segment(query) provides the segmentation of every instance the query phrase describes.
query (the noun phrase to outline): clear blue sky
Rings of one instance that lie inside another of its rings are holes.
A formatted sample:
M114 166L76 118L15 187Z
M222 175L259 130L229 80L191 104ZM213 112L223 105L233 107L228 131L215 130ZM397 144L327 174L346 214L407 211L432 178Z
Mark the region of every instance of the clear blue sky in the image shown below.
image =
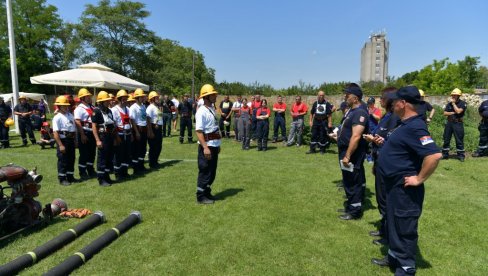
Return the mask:
M270 84L276 88L283 88L297 84L300 80L316 86L324 82L358 81L360 72L360 51L372 31L386 30L390 46L389 75L398 77L405 73L420 69L434 60L448 57L453 62L463 59L467 55L481 57L481 65L488 66L488 1L478 0L456 1L452 0L438 1L418 0L402 1L380 0L370 1L282 0L278 1L264 0L212 0L208 1L194 0L141 0L151 14L146 21L147 27L161 37L179 41L182 46L194 48L205 56L207 66L215 68L217 81L239 81L247 84L255 82ZM85 0L47 0L47 3L57 7L62 18L71 22L77 22L86 4L95 4L99 1Z

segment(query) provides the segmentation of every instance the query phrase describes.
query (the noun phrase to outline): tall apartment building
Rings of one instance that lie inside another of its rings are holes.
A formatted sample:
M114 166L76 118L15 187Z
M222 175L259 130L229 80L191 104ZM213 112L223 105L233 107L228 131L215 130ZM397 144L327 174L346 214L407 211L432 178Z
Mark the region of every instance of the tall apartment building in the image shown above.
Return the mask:
M365 44L361 51L361 72L360 79L361 83L375 81L386 83L388 74L388 67L389 43L386 39L386 32L381 32L379 33L375 33L370 36L370 41L365 43Z

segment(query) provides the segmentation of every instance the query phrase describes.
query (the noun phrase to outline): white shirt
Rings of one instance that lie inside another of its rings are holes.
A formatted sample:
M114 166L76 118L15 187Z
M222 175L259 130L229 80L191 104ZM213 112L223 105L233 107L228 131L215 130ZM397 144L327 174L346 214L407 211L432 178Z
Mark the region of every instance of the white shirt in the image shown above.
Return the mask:
M91 125L92 119L91 121L91 116L93 112L93 108L88 106L84 103L81 103L75 108L74 113L74 119L76 120L80 120L82 123L83 129L91 131L91 128L87 127L83 124L88 123Z
M138 126L147 126L147 122L146 117L147 116L146 111L146 107L143 105L136 102L130 108L129 114L131 119L133 119Z
M236 101L235 103L234 101L232 108L239 108L239 110L242 106L242 102Z
M120 129L124 129L127 130L131 129L131 126L129 122L129 124L125 124L123 123L121 113L128 115L130 114L130 112L129 108L125 107L120 107L118 104L111 109L116 126Z
M197 103L197 109L204 105L204 102L203 98L200 98Z
M212 107L203 106L197 110L195 117L196 122L195 126L195 130L199 130L206 134L217 132L219 132L218 121L216 117L215 109ZM219 147L221 144L221 138L216 140L211 140L207 141L207 145L213 147Z
M74 118L72 113L68 112L65 115L59 112L54 116L53 120L52 118L53 131L60 132L76 132L76 128ZM66 138L64 134L59 133L60 138Z
M177 109L179 105L179 101L175 98L171 99L171 100L174 104Z
M147 111L147 116L150 120L152 124L156 124L161 126L163 125L162 112L156 105L152 103L147 108L146 113Z

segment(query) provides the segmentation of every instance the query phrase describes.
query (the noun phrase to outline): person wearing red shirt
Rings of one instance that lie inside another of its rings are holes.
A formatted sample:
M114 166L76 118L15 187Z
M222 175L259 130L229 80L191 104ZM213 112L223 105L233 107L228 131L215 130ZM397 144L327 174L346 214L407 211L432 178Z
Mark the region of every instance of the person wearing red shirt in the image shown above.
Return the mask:
M296 144L298 147L301 146L303 137L302 137L304 125L304 115L307 113L308 109L307 105L301 101L301 96L297 95L295 98L295 102L290 110L292 118L291 128L287 142L287 146L293 145L296 135Z
M374 97L370 97L367 102L368 107L369 119L369 133L374 133L382 116L381 110L375 106L375 99Z
M269 132L269 119L271 111L267 106L267 101L268 100L264 99L261 102L261 107L257 109L256 113L257 125L257 137L258 151L267 151L267 144Z
M252 139L256 139L256 130L257 124L256 113L257 109L261 107L261 97L258 93L256 96L255 94L255 99L251 102L251 106L252 112L253 112L251 129L252 133Z
M273 143L276 143L278 138L278 133L280 129L281 131L282 141L286 143L286 127L285 112L287 107L286 103L283 102L282 97L281 95L278 95L277 100L277 104L276 102L273 106L273 111L275 112L274 123L274 128Z

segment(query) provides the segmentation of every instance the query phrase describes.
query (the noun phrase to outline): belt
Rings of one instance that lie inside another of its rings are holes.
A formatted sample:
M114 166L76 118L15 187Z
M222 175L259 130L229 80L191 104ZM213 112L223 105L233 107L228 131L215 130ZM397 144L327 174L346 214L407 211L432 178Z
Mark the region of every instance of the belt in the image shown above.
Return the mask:
M147 131L147 126L137 126L140 133L141 132L146 133Z
M61 131L62 132L58 132L66 137L60 139L74 139L75 137L75 132Z
M204 134L205 141L216 140L222 139L221 138L221 136L219 132L216 132L212 133Z
M154 129L160 129L158 128L162 127L162 125L156 124L151 124Z
M447 118L448 122L463 122L463 118L448 118L450 117Z

